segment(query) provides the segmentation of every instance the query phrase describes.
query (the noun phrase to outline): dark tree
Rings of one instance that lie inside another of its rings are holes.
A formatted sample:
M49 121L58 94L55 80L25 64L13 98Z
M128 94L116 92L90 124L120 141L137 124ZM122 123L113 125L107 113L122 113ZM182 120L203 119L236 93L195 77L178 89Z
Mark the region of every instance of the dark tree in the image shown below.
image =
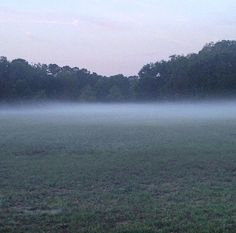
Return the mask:
M65 66L61 67L55 64L30 64L26 61L22 59L16 59L10 62L6 57L0 57L0 101L7 101L30 100L57 100L84 101L94 102L97 101L104 101L108 102L113 101L152 101L164 99L192 98L231 96L236 96L236 41L224 41L206 44L199 53L185 55L173 55L166 61L160 61L145 65L140 71L138 76L125 77L121 74L109 77L101 76L82 68Z

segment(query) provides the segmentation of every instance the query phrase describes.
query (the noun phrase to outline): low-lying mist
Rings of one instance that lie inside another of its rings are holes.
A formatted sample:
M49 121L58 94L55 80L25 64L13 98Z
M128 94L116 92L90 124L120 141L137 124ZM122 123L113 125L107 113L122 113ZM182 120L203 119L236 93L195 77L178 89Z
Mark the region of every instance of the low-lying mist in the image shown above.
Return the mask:
M13 117L26 118L33 118L37 117L46 121L49 120L72 121L73 120L89 122L100 122L98 121L107 122L131 122L129 123L140 121L170 120L184 120L225 119L234 119L236 116L236 100L232 100L228 101L182 102L143 103L125 104L87 104L65 103L52 103L20 105L11 106L9 105L0 105L0 119Z

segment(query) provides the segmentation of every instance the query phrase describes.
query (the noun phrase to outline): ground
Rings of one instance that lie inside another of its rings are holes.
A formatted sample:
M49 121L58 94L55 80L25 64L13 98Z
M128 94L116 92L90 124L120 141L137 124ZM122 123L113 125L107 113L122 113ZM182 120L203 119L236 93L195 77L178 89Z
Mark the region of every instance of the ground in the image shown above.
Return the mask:
M234 233L236 228L236 119L196 119L158 120L152 119L135 121L131 119L123 120L109 120L101 117L97 120L63 115L54 116L18 114L0 115L0 233L40 233L47 232L54 233L78 232L151 233Z

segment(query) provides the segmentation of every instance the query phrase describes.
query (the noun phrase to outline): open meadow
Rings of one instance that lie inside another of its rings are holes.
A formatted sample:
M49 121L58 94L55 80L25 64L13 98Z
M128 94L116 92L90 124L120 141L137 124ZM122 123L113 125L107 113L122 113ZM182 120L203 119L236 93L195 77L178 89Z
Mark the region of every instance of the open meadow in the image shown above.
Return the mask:
M45 232L56 233L93 233L97 232L128 233L234 233L236 229L236 107L222 103L220 105L197 104L162 104L158 106L154 104L114 105L78 105L60 104L30 107L1 107L0 112L0 233L41 233Z

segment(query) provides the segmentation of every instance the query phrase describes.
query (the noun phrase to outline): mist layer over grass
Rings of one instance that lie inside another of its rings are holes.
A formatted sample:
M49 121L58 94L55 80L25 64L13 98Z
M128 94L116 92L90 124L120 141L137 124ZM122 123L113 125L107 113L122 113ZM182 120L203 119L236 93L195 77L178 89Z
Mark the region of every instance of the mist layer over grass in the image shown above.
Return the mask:
M55 233L74 232L82 233L89 232L130 232L167 233L171 232L196 233L206 233L219 232L234 233L236 226L236 114L236 105L234 101L218 101L220 102L188 103L128 104L53 104L14 106L1 106L0 112L0 232L50 232Z
M21 117L44 117L45 121L48 117L49 121L51 117L57 117L54 119L66 120L70 118L78 120L95 121L103 120L108 122L125 121L134 122L142 120L147 121L146 122L154 120L170 120L213 119L234 119L236 116L236 100L234 101L202 102L184 102L170 103L172 102L162 103L124 104L92 104L58 103L39 104L7 106L8 105L0 105L0 116L3 117L18 115Z

